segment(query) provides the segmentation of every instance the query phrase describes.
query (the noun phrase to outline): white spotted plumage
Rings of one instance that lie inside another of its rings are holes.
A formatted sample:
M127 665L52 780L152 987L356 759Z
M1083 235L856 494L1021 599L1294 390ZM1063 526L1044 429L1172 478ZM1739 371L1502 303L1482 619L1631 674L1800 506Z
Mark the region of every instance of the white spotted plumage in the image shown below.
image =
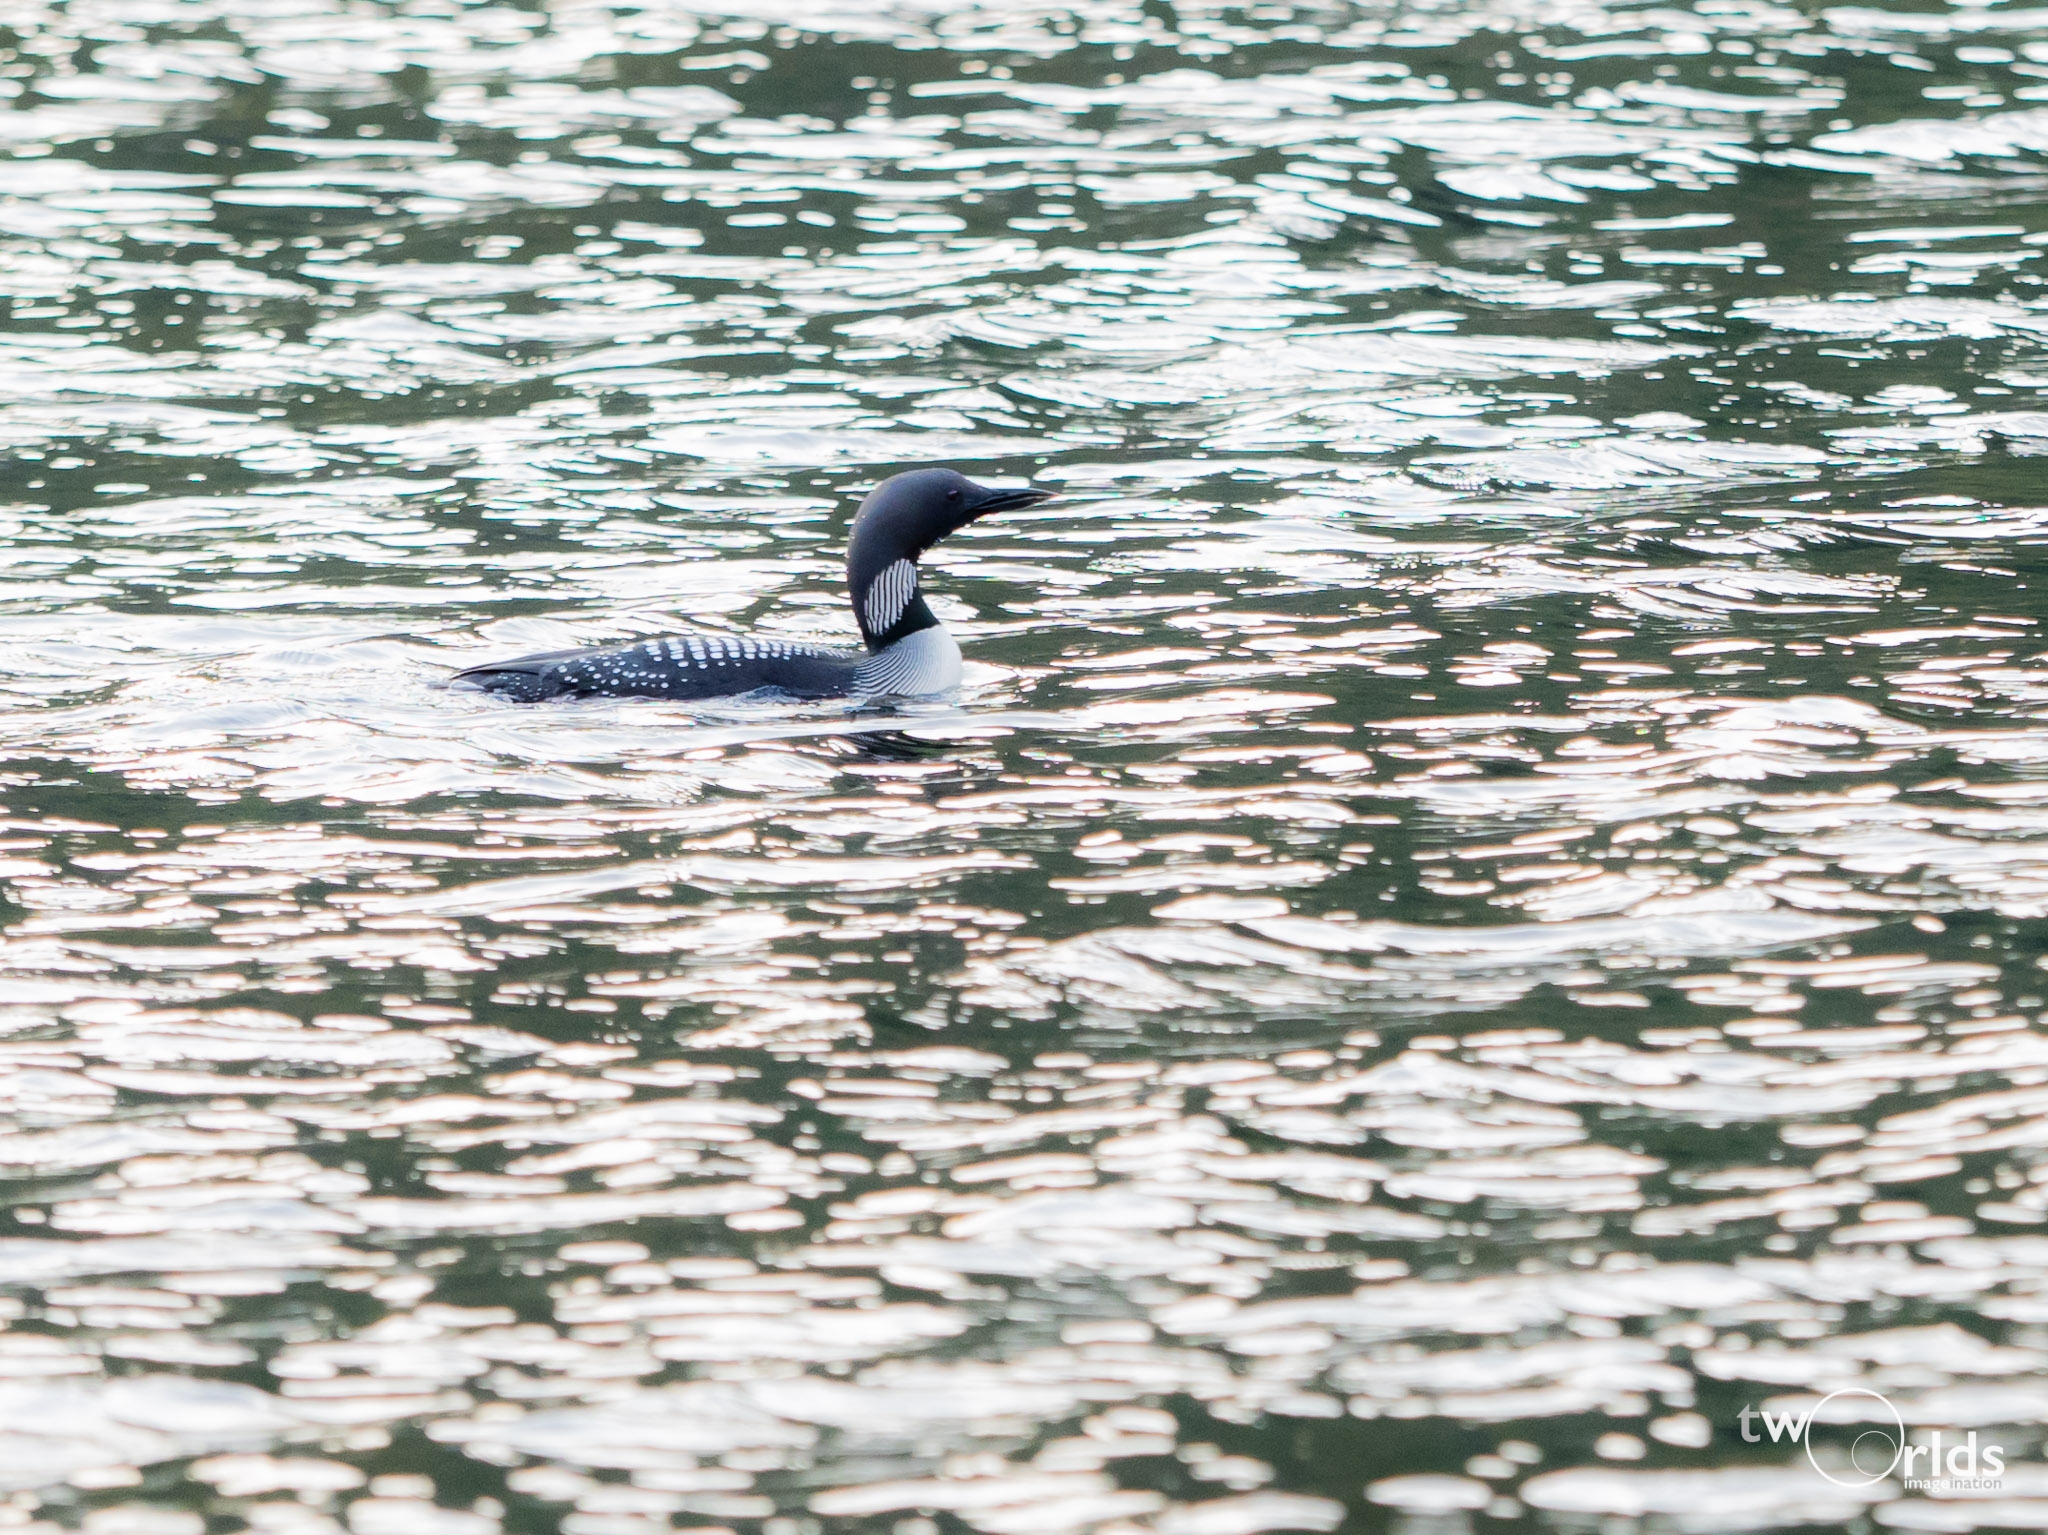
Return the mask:
M757 667L769 662L809 659L846 665L844 692L854 697L915 696L944 692L960 684L963 660L957 644L945 627L936 625L913 633L861 658L819 647L712 634L687 634L641 641L611 652L596 652L572 662L589 681L658 689L716 669ZM775 674L748 680L734 679L731 693L785 685ZM894 591L904 590L900 578L891 578ZM879 614L892 623L900 616L900 607L894 615Z
M879 636L886 633L896 625L917 590L917 567L909 559L898 559L879 572L869 586L863 599L862 610L869 635Z

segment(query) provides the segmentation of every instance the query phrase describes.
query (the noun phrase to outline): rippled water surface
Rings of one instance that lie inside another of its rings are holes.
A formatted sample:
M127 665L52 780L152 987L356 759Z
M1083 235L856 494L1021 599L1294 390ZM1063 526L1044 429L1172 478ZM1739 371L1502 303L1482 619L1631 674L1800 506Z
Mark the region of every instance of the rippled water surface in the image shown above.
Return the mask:
M0 11L0 784L1 1528L98 1534L1076 1535L2039 1527L2048 1522L2048 659L2039 625L2048 443L2048 12L2001 6L1370 0L1355 5L677 0L17 0ZM883 474L933 461L1062 498L967 530L927 561L969 664L959 695L905 707L503 703L439 686L452 666L693 626L819 640L852 635L837 562L853 504ZM1876 1398L1849 1398L1798 1447L1743 1439L1739 1414L1856 1387L1895 1404L1914 1435L2003 1445L2002 1485L1916 1489L1844 1469Z

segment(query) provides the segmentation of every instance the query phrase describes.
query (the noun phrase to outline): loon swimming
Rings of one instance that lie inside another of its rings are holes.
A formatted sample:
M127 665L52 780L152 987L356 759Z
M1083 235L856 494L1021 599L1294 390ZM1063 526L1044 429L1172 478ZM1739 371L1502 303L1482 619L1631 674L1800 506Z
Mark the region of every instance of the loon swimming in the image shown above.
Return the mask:
M623 697L695 700L769 689L803 698L930 694L950 689L961 679L961 652L919 593L917 560L936 543L981 516L1040 503L1050 492L981 486L946 468L909 471L883 481L864 498L852 527L847 556L848 593L867 653L792 642L710 634L665 636L617 646L539 654L467 668L451 678L523 703L560 698Z

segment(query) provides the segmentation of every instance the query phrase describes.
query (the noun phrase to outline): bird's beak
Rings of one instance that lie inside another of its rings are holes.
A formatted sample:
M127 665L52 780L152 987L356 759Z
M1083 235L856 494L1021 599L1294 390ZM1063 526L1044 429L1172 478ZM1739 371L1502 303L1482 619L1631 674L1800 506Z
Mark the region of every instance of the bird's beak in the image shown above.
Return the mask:
M981 498L974 502L969 511L970 521L984 516L1034 505L1053 498L1053 492L1024 487L997 487L986 489Z

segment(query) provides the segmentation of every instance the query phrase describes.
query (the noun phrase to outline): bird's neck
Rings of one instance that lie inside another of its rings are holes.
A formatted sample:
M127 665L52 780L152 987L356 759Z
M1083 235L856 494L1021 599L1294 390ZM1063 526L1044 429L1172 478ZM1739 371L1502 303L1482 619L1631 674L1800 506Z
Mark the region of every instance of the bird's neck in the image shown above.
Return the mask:
M941 627L919 590L919 572L914 556L907 555L889 561L851 561L849 595L860 631L872 656L913 635Z

